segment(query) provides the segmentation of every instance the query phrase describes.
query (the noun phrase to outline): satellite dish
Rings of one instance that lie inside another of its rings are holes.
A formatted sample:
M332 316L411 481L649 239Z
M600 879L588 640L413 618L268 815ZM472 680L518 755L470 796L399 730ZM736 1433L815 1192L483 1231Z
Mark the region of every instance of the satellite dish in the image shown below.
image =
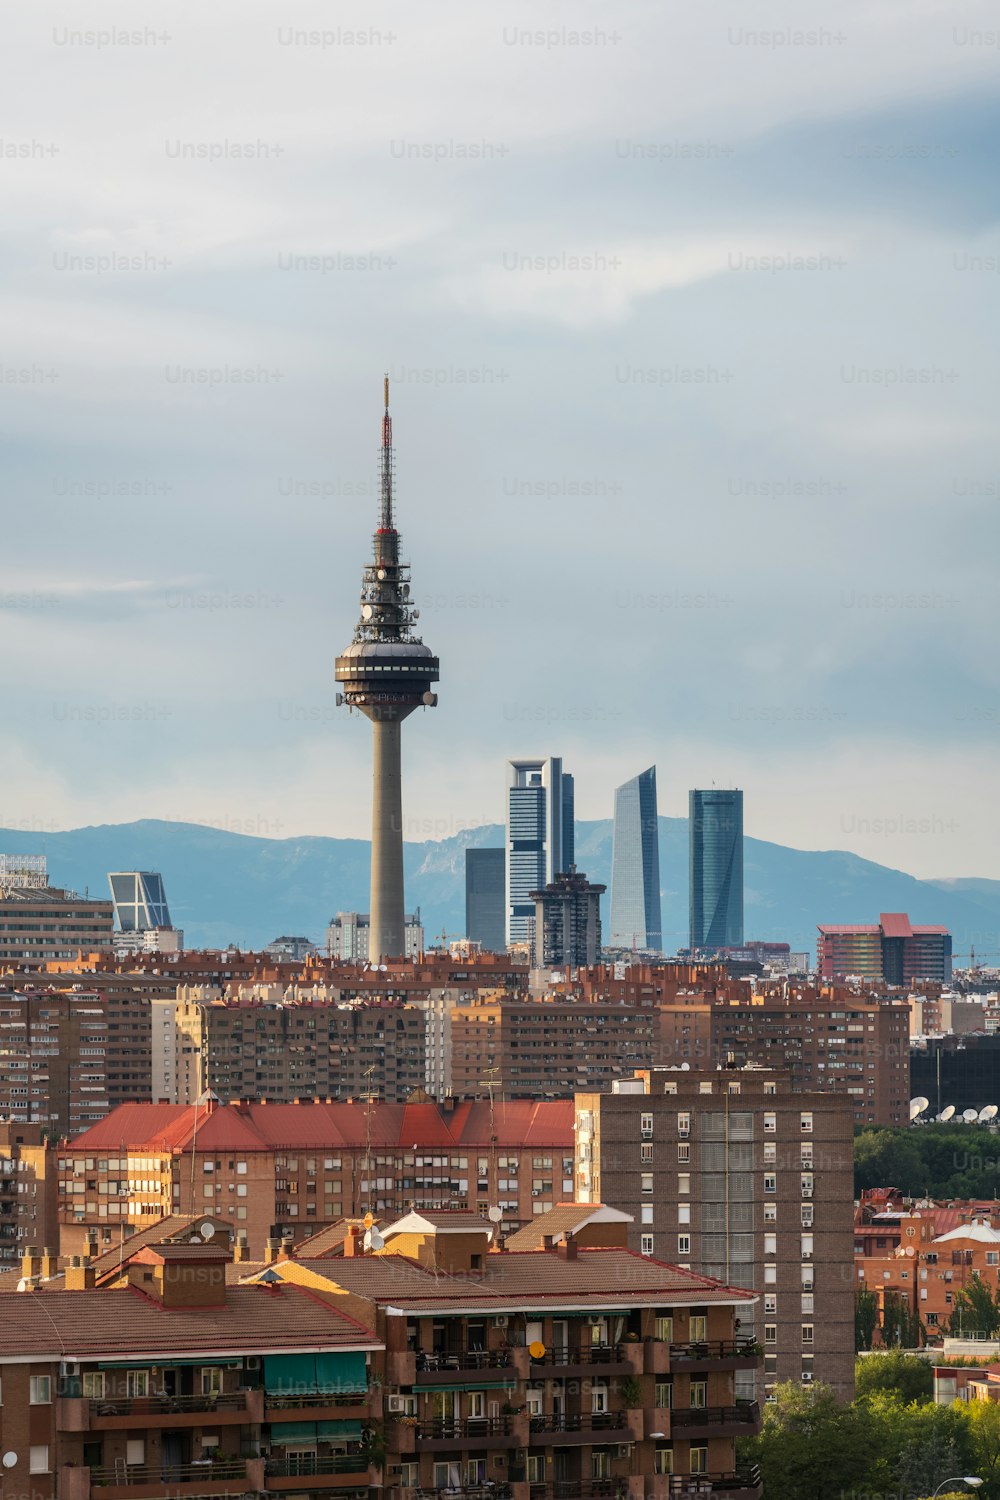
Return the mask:
M491 1206L488 1210L488 1218L492 1223L497 1224L502 1221L503 1214L502 1209L498 1206Z
M384 1247L384 1238L376 1228L372 1228L367 1230L364 1236L363 1242L365 1250L377 1251Z
M980 1123L985 1123L994 1119L998 1113L998 1106L994 1105L987 1105L979 1113L979 1119Z
M907 1246L905 1252L908 1257L914 1257L916 1252L914 1246Z
M910 1118L912 1122L929 1107L929 1100L923 1096L918 1096L910 1101L909 1108Z
M203 1239L207 1242L212 1240L216 1232L216 1227L212 1221L206 1220L199 1225L199 1233Z
M372 606L366 603L362 607L362 617L367 620L371 619L374 612Z
M534 1359L541 1359L546 1352L544 1342L536 1340L529 1343L529 1355Z
M955 1113L955 1106L951 1105L947 1105L938 1117L939 1121L946 1122L951 1120Z
M379 569L377 572L377 576L380 581L384 581L386 577L386 571L383 569Z
M380 972L387 972L388 965L384 964L380 964L378 967Z
M367 1212L364 1216L363 1220L363 1224L366 1229L371 1229L375 1222L373 1214L371 1212Z
M978 1117L977 1111L971 1108L970 1108L963 1111L962 1118L965 1122L970 1123L977 1121Z
M12 1469L17 1463L17 1454L13 1451L8 1451L3 1454L2 1464L5 1469Z

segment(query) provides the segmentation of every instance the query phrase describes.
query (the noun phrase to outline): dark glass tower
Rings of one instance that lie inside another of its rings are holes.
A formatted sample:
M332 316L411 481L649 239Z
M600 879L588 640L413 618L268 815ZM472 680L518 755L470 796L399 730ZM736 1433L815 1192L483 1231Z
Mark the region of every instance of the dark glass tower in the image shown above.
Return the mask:
M420 706L436 706L438 696L430 689L439 676L439 661L413 630L418 613L411 602L408 564L400 560L393 499L394 466L387 376L384 385L385 408L382 425L380 518L373 542L373 559L364 569L361 593L361 614L351 643L336 660L335 675L343 690L336 701L360 710L373 724L373 790L369 956L372 961L405 955L405 936L401 786L401 722Z
M503 848L466 849L466 937L480 943L485 951L500 953L505 952L505 852Z
M656 780L654 766L617 788L615 795L611 897L610 946L661 951L662 942Z
M744 940L743 911L743 793L739 790L712 790L691 790L689 798L689 946L693 949L712 949L742 946Z

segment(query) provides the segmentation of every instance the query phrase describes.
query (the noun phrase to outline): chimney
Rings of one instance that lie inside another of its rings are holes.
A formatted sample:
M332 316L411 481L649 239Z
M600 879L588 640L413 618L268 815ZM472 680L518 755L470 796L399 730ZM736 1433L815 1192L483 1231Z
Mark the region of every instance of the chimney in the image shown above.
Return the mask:
M241 1230L237 1232L233 1253L233 1257L234 1263L240 1263L249 1262L250 1258L248 1239L246 1231Z
M21 1277L27 1279L41 1274L42 1261L36 1246L28 1246L24 1251L21 1258Z
M289 1230L285 1230L282 1235L281 1242L280 1258L285 1259L294 1259L294 1236L293 1232Z
M280 1239L271 1237L267 1239L265 1245L264 1262L269 1265L274 1263L278 1258L281 1248L282 1243Z
M542 1249L547 1251L552 1249L554 1241L552 1234L543 1234L541 1242Z
M348 1226L343 1247L343 1255L347 1258L354 1258L364 1253L361 1242L362 1231L360 1225L352 1224Z
M95 1231L89 1231L84 1254L92 1260L97 1258L98 1252L98 1243Z
M58 1275L58 1250L47 1246L42 1252L41 1263L41 1275L45 1278L50 1278Z
M95 1283L95 1270L88 1257L72 1256L65 1272L65 1289L69 1291L83 1291L94 1288Z
M578 1257L578 1247L574 1236L570 1235L565 1235L556 1247L557 1252L560 1256L568 1261L575 1261Z

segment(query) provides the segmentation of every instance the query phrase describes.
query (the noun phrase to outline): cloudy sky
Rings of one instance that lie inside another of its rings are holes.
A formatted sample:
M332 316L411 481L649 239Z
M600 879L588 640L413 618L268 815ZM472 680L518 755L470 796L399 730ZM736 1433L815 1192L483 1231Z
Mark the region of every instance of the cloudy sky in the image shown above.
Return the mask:
M554 752L576 773L580 816L610 816L614 784L656 762L662 813L683 813L690 785L743 785L748 833L801 847L849 849L922 876L998 875L997 446L1000 52L994 6L951 0L849 0L837 5L504 0L503 5L150 0L89 5L16 0L5 8L7 78L0 99L4 217L0 407L5 451L0 596L4 670L0 826L48 828L161 816L273 834L365 835L369 818L369 726L334 709L333 655L349 641L372 530L382 371L392 377L400 522L425 638L442 659L439 709L410 719L404 735L406 822L415 839L501 818L504 758Z

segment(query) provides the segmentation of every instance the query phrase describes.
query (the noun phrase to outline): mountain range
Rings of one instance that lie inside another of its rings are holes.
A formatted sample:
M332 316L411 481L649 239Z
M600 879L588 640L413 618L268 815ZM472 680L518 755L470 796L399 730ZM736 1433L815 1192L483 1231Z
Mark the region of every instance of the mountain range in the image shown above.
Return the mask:
M50 883L98 896L107 895L109 870L157 870L163 874L173 922L184 929L188 947L259 947L282 934L306 935L322 945L327 923L337 911L367 911L370 849L368 841L321 837L263 838L200 824L143 820L53 832L0 829L0 849L7 853L47 855ZM745 845L745 937L789 942L794 951L815 952L816 925L821 922L875 922L882 911L906 911L914 921L945 923L953 933L956 962L966 962L970 947L987 962L1000 962L1000 881L981 879L922 880L847 852L800 850L747 837ZM464 852L467 847L502 846L503 827L493 824L463 831L444 840L407 843L405 850L407 911L420 907L428 945L444 931L451 937L464 933ZM671 953L687 942L687 820L659 818L664 948ZM576 864L593 880L610 886L612 822L603 820L576 823Z

